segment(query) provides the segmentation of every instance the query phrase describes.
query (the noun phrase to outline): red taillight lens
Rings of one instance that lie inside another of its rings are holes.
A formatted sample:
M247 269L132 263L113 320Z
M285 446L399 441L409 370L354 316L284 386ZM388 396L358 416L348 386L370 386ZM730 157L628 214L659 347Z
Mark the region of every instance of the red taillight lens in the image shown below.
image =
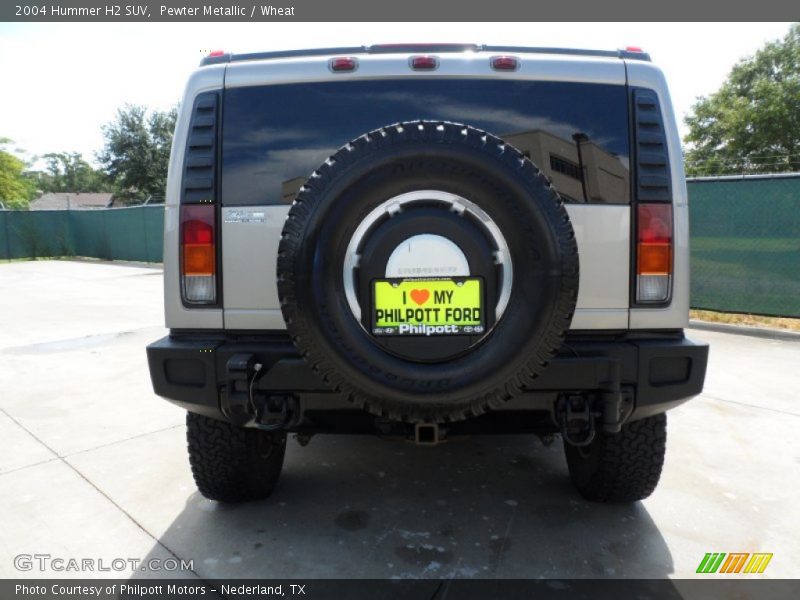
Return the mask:
M414 70L434 70L438 68L439 62L438 58L436 56L426 55L421 55L419 56L414 56L409 59L409 65Z
M638 274L670 274L672 270L672 206L668 204L643 204L638 206L638 243L639 253Z
M183 206L183 214L185 218L183 225L184 244L201 245L214 244L213 235L214 231L213 222L207 222L206 208L214 210L212 206L199 206L195 207ZM197 209L205 209L201 211Z
M637 208L637 255L636 259L637 271L637 302L666 302L670 295L673 265L673 221L671 204L639 204Z
M342 72L355 71L358 66L358 62L356 58L352 57L339 57L330 59L329 66L330 70L334 72Z
M183 205L180 209L181 269L181 284L184 300L189 303L200 304L208 304L216 302L216 254L215 241L216 207L212 205Z
M517 70L519 67L519 58L512 56L495 56L490 59L491 66L494 70L513 71Z

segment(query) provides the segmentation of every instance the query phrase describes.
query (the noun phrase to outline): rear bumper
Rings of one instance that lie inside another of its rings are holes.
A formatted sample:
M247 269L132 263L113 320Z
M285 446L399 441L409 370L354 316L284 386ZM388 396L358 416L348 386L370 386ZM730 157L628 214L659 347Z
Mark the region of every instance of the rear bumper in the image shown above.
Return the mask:
M542 375L535 380L526 393L487 415L473 419L460 428L472 431L489 431L502 429L500 422L516 423L519 430L555 429L551 419L523 419L523 414L549 415L556 400L561 394L601 392L617 385L633 397L634 407L630 421L664 412L700 393L704 383L709 345L692 342L679 331L654 332L570 333L565 344ZM236 336L197 332L175 332L149 345L147 351L150 373L155 393L189 411L224 420L231 420L225 401L233 384L228 362L235 356L251 355L264 366L265 372L254 387L258 393L295 395L298 399L305 418L293 430L339 430L356 431L375 420L351 405L325 385L298 354L287 335L283 332Z

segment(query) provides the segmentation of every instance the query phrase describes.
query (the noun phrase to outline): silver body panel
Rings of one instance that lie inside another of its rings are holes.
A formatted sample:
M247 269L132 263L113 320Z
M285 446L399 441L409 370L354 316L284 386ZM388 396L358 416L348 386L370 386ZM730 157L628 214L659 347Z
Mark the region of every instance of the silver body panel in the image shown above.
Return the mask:
M517 72L499 73L488 68L489 53L441 54L439 68L433 72L410 72L406 54L359 55L359 68L353 73L330 73L326 57L275 59L206 66L197 70L187 83L175 132L168 179L165 227L165 301L166 323L169 328L253 330L285 329L277 295L275 271L278 241L289 206L224 207L222 211L221 285L224 309L184 308L180 298L178 267L178 211L184 150L194 96L203 91L232 87L335 80L412 77L479 77L626 84L651 88L659 95L669 145L675 213L673 298L670 307L662 309L629 309L631 213L628 205L571 204L567 206L578 241L581 274L578 302L571 329L592 330L612 329L681 328L688 324L689 293L688 208L679 137L663 73L650 63L607 58L520 53L521 67Z
M289 210L289 206L263 206L261 207L223 208L222 238L223 242L222 262L223 276L222 282L225 311L225 327L231 329L286 329L280 309L276 283L276 266L278 246L283 225ZM236 220L235 214L244 211L253 215L264 214L263 221L258 218Z
M285 206L246 207L246 211L265 214L263 221L231 222L226 215L243 209L227 207L223 210L223 294L225 305L224 322L227 329L284 329L276 287L276 262L280 231L289 208ZM567 209L575 231L580 255L581 272L577 310L572 325L572 329L623 329L628 327L628 304L630 212L628 206L614 206L568 205Z
M629 206L607 205L570 204L566 206L575 234L579 252L580 272L578 299L575 314L571 325L571 329L627 329L629 314L630 210Z

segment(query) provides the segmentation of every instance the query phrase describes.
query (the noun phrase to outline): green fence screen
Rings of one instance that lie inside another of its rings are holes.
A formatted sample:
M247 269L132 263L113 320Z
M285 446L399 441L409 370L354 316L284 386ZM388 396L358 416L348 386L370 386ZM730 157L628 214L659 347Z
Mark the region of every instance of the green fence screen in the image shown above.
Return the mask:
M691 240L691 304L693 308L781 316L800 317L800 175L783 176L706 179L696 179L688 181Z
M800 176L790 176L698 179L688 181L691 228L691 304L693 308L771 315L800 317ZM163 254L163 205L111 209L59 211L0 211L0 258L20 258L58 256L81 256L112 260L161 262Z
M61 256L80 256L111 260L122 260L152 262L161 262L163 255L163 241L164 209L163 205L122 208L87 210L36 211L0 211L0 258L8 259Z

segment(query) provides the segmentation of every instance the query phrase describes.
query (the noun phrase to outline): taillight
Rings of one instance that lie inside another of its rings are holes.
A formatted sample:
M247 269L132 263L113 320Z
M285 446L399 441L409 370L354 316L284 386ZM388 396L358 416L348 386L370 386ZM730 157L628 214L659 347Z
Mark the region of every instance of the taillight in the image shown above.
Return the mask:
M181 282L182 294L185 302L195 304L212 304L216 302L216 254L215 241L216 207L212 205L184 205L180 206Z
M419 56L414 56L409 59L409 65L414 70L434 70L438 68L439 62L438 58L436 56L426 55L417 55Z
M637 252L636 256L637 274L636 299L638 303L662 303L669 300L671 291L673 264L673 224L671 204L638 204L637 209Z

